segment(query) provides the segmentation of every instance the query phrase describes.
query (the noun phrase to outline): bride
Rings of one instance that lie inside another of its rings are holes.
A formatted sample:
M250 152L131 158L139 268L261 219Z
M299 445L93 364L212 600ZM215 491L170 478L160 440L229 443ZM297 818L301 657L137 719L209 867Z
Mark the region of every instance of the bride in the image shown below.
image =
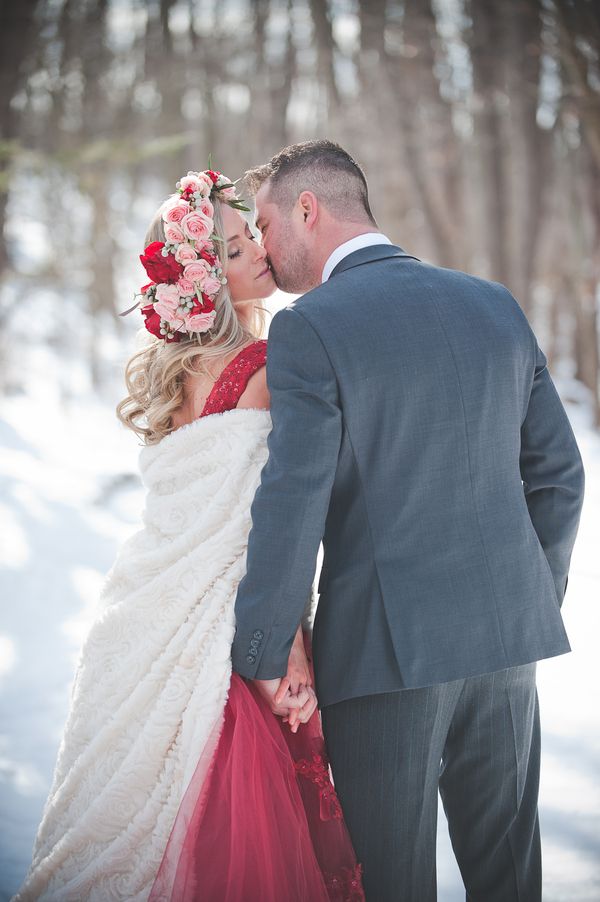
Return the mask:
M257 681L249 683L231 671L230 649L235 628L233 607L238 584L244 573L251 504L266 459L270 417L265 372L267 342L258 338L263 325L259 303L276 289L264 252L239 211L246 210L226 176L210 169L184 176L153 218L141 259L151 281L141 289L141 313L152 340L132 357L125 371L129 396L118 407L119 418L142 438L141 471L147 494L142 529L123 546L107 579L96 619L83 647L53 781L35 844L32 865L15 900L171 900L175 902L310 902L364 899L360 874L329 774L312 681L308 635L299 627L279 696L281 718L273 715Z

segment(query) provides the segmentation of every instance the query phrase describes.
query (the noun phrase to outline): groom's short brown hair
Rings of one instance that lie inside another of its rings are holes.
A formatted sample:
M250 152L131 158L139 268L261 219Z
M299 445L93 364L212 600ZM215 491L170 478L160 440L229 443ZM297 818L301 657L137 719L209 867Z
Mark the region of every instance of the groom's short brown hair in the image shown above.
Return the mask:
M290 210L303 190L312 191L335 218L356 221L367 219L375 224L369 203L367 182L362 168L339 144L325 139L292 144L273 156L269 162L245 172L245 180L250 194L255 195L264 182L269 181L269 200L285 210Z

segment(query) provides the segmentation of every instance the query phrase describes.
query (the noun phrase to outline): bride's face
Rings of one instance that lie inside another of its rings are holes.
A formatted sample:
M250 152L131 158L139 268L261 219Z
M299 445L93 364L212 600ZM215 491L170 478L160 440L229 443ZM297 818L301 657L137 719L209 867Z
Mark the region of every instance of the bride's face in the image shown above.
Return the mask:
M232 301L235 305L248 301L263 299L269 296L277 289L269 266L266 260L266 251L253 235L248 224L239 212L223 204L223 218L228 260L226 276Z

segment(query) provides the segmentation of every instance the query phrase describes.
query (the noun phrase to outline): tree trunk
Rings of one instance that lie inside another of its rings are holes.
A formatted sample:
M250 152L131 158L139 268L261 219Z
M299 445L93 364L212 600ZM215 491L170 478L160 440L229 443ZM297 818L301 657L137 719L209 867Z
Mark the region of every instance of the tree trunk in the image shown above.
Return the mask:
M0 121L2 129L0 136L1 145L0 152L0 276L9 268L9 258L4 232L9 191L11 163L14 145L19 136L20 112L12 106L13 99L23 85L27 67L39 27L40 7L39 0L20 0L20 2L8 2L0 4L0 57L2 69L2 79L0 79Z
M506 242L508 212L507 204L505 168L507 158L504 143L504 108L506 97L503 90L504 54L502 48L506 46L501 6L471 0L470 9L472 24L470 36L470 49L473 72L473 103L475 134L480 162L479 190L481 201L481 239L487 253L490 278L504 283L508 282L508 253Z

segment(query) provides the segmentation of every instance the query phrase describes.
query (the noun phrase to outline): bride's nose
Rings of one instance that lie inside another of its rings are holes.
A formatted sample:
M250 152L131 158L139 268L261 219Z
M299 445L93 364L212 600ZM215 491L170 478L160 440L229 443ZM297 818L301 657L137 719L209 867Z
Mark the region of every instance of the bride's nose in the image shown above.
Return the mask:
M255 259L258 261L265 259L267 255L266 249L260 244L256 244L256 250Z

